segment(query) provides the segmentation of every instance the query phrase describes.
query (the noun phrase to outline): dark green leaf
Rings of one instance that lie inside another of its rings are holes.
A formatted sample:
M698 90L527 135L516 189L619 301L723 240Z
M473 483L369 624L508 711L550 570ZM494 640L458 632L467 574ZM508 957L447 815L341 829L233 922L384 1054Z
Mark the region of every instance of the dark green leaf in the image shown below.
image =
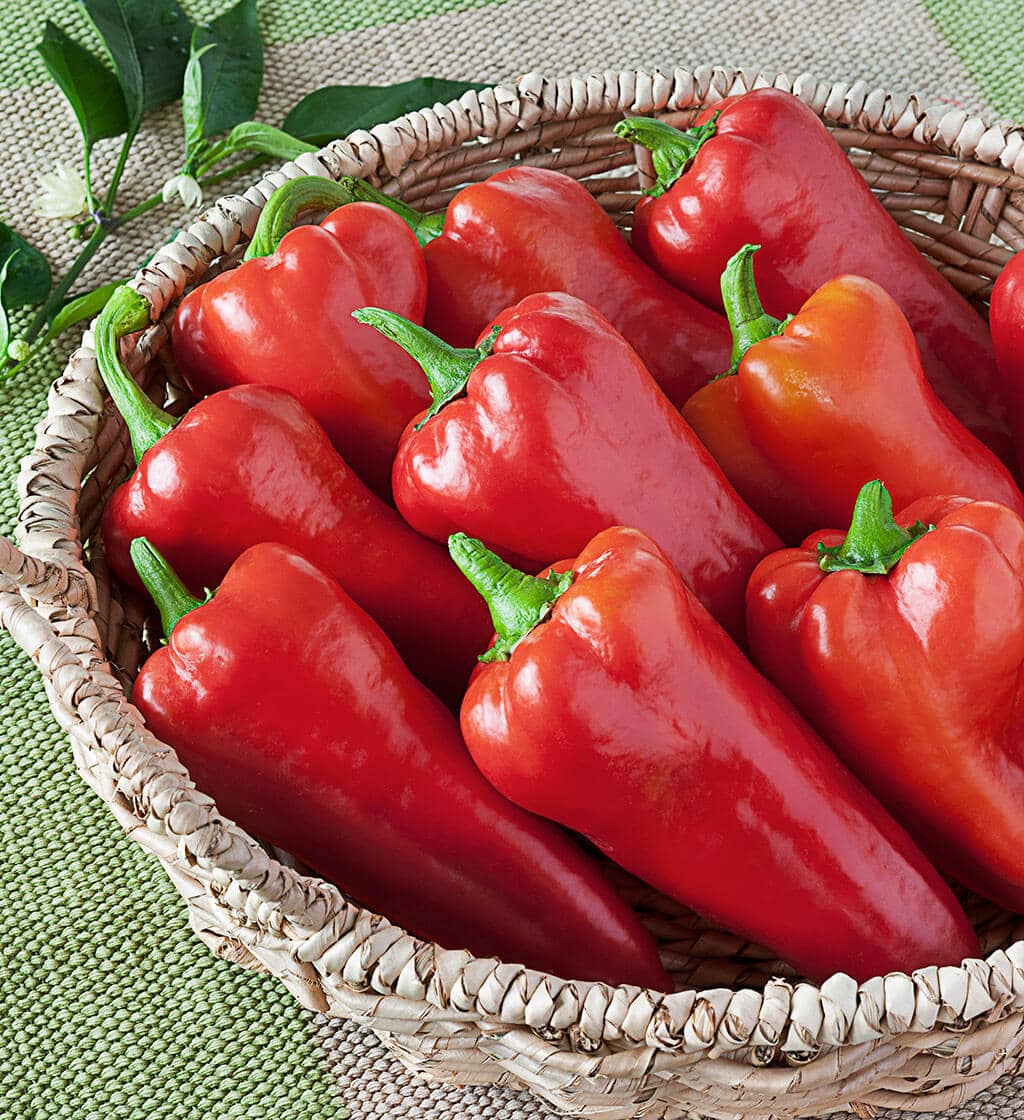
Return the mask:
M8 347L10 340L10 324L6 309L10 305L5 297L9 270L13 260L18 254L20 250L16 249L5 257L3 264L0 268L0 360L6 361Z
M201 58L201 113L204 138L214 135L252 117L255 112L263 78L263 45L258 26L255 0L240 0L237 4L207 26L197 27L192 40L192 51L198 52L211 47Z
M125 282L121 280L110 283L69 299L62 305L50 319L49 327L42 341L47 342L56 337L72 326L99 313L106 304L113 292Z
M253 121L248 121L236 126L223 141L216 145L216 152L211 148L211 154L216 154L218 160L240 151L251 151L291 161L301 154L317 151L316 146L272 126Z
M176 0L81 0L110 53L118 80L124 95L130 133L134 134L145 111L180 97L192 31L191 22Z
M13 254L17 253L17 259L10 265L3 297L3 305L8 308L41 303L49 293L51 282L50 266L44 257L23 238L8 226L0 221L0 260L10 261Z
M115 75L94 55L52 22L47 21L43 38L37 47L51 76L69 102L79 123L86 149L90 149L96 140L117 136L126 131L128 122L123 95Z
M468 90L483 90L487 85L425 77L386 87L364 86L328 86L315 91L302 99L288 115L283 124L285 131L308 141L321 145L359 129L367 129L376 124L392 120L418 108L455 99Z

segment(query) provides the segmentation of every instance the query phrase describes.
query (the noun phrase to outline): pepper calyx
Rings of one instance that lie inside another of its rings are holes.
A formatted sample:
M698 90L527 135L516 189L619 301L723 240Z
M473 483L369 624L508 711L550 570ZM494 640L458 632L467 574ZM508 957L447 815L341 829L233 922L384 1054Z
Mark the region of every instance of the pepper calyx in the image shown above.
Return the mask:
M158 608L165 639L169 639L174 628L183 616L210 601L214 592L207 590L204 599L196 598L182 582L165 558L145 536L132 539L130 546L130 556L140 578Z
M819 569L827 573L845 570L859 571L863 574L887 575L911 545L936 527L919 521L905 528L900 526L894 520L891 497L880 480L873 480L862 487L856 500L849 530L842 544L830 547L819 541L817 548Z
M486 601L495 627L496 639L493 645L477 659L482 662L507 661L518 644L551 614L556 601L572 584L576 575L575 571L553 572L544 577L534 577L510 566L478 540L456 532L449 537L448 545L453 561Z
M364 307L351 312L354 319L374 328L404 350L419 364L427 379L431 391L432 403L424 416L414 427L418 431L447 404L464 393L471 373L480 362L490 355L501 330L500 326L494 326L487 337L475 348L454 348L423 327L393 312L378 307Z
M746 244L730 258L722 275L721 288L723 304L730 327L733 342L729 368L712 380L735 375L747 351L756 343L782 334L794 317L790 314L784 321L767 314L761 302L754 279L753 256L761 249L760 245Z
M614 132L620 138L646 148L650 151L657 179L656 184L643 193L656 198L665 193L685 172L703 145L716 135L719 110L705 124L688 130L678 129L659 119L647 117L628 118L615 125Z

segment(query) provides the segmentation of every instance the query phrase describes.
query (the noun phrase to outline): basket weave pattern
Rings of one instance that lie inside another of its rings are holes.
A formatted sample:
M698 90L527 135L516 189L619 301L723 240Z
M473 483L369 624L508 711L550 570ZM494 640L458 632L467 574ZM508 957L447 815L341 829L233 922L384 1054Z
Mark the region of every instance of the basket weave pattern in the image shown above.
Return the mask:
M126 696L146 650L146 605L110 579L96 532L105 500L132 468L128 435L105 395L88 332L50 396L34 449L21 471L18 547L0 537L0 621L39 666L54 713L71 738L77 766L133 838L158 857L187 901L193 928L220 956L276 974L305 1006L370 1025L401 1060L427 1076L460 1082L523 1085L564 1111L612 1120L634 1117L797 1118L850 1107L867 1117L879 1106L934 1111L956 1105L1024 1062L1024 922L986 902L966 900L988 956L959 968L932 968L858 984L840 975L818 987L801 982L767 953L708 925L679 906L625 877L621 886L655 936L679 990L670 995L593 983L576 983L419 941L269 850L218 814L211 799L193 787L173 751L148 733ZM153 326L129 341L126 363L157 402L175 412L190 403L167 348L169 317L185 289L238 261L268 196L287 178L304 174L365 177L425 211L444 206L458 187L516 163L553 167L581 180L624 229L651 171L645 157L615 138L611 126L624 115L656 113L679 125L728 94L768 85L791 90L818 113L915 245L968 297L983 302L1010 251L1024 247L1024 134L1017 128L990 126L959 111L929 116L916 100L855 86L705 68L668 74L618 73L552 81L533 75L351 136L287 165L241 195L222 199L154 256L132 283L151 303Z

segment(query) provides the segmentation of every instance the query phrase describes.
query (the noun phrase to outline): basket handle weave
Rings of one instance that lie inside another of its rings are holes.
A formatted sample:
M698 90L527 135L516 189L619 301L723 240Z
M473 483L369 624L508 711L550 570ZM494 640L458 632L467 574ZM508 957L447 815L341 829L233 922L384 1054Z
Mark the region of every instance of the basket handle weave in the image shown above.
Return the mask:
M19 591L27 601L48 605L62 604L70 607L95 606L95 589L91 576L84 570L72 567L58 560L39 558L24 552L5 536L0 536L0 588Z

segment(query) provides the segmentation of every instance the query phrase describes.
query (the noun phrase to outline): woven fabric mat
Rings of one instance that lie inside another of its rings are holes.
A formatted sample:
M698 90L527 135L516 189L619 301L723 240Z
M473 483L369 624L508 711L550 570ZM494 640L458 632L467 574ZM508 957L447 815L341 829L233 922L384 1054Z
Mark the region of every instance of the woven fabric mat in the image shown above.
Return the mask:
M0 1024L0 1118L15 1120L314 1120L439 1120L458 1117L543 1120L551 1114L522 1093L430 1085L415 1079L390 1058L370 1032L303 1012L276 982L215 960L188 930L184 905L155 862L129 841L73 769L70 750L51 717L34 669L4 634L0 640ZM717 63L783 70L918 92L930 102L954 104L991 116L1024 118L1024 30L1018 0L923 0L754 4L741 0L645 1L515 0L263 0L261 18L269 46L262 119L277 123L299 96L322 83L396 81L423 74L488 81L539 69L554 76L572 71ZM0 119L6 155L0 182L0 215L48 251L55 267L67 266L77 248L58 223L47 223L30 212L36 179L58 158L78 162L78 132L33 51L46 16L74 32L89 34L75 0L4 0L0 5ZM0 391L0 521L8 532L17 510L13 478L68 349L53 349ZM121 199L125 207L148 196L178 167L181 117L173 106L152 117L132 152ZM167 206L109 241L81 280L82 287L131 274L148 253L188 219ZM1024 1083L1005 1081L947 1117L1017 1117L1024 1111ZM228 0L185 0L193 18L207 18L227 6ZM105 142L93 160L99 182L109 173L117 144Z

